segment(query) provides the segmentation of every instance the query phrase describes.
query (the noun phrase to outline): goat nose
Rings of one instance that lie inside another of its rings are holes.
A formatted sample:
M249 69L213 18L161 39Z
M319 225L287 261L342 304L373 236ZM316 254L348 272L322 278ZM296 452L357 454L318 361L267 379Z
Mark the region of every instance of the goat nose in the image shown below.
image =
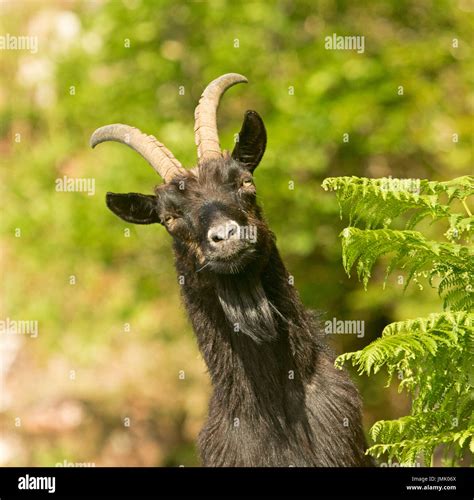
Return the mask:
M210 228L208 232L208 242L214 246L226 241L230 240L234 240L239 238L239 225L234 221L231 220L224 223L215 225Z

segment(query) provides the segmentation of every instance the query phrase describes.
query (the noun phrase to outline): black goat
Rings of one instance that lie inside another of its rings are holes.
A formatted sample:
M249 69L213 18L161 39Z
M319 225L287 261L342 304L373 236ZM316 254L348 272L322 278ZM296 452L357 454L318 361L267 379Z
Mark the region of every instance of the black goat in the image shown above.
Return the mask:
M227 74L213 81L204 92L195 113L195 130L199 161L198 166L186 171L167 149L153 137L123 124L108 125L95 131L91 139L91 146L110 140L125 143L141 154L163 178L165 183L155 189L155 195L107 193L107 206L122 219L137 224L161 223L172 236L178 274L181 278L184 302L212 380L213 390L207 423L199 435L199 448L203 466L355 466L372 465L365 455L365 441L362 428L358 393L347 374L333 367L334 356L326 346L318 324L304 308L281 259L275 243L275 237L267 226L256 200L256 191L252 176L263 155L266 145L266 130L260 117L255 111L247 111L237 143L231 155L220 150L216 121L216 113L221 95L232 85L248 81L239 74Z

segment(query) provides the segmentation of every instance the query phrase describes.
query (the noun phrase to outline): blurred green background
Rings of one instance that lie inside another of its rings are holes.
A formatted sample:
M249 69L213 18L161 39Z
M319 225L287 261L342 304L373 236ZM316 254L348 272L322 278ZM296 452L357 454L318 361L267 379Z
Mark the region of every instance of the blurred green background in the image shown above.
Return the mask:
M38 51L0 50L1 263L3 286L1 318L39 321L38 338L0 333L0 465L50 465L73 463L104 465L198 465L194 442L206 414L210 383L180 302L169 237L161 226L128 226L105 208L106 191L150 193L159 180L141 157L122 145L106 144L93 151L87 146L90 135L100 125L125 122L157 136L188 167L196 162L193 132L193 110L205 85L220 74L234 71L248 76L249 85L233 87L224 97L219 114L221 144L229 150L246 109L255 109L263 116L268 132L268 150L256 174L257 191L287 266L307 307L324 311L328 318L365 320L366 337L340 336L329 339L338 353L361 348L377 336L388 322L441 310L434 292L413 287L403 294L395 273L382 291L382 266L366 293L356 279L343 273L339 235L344 225L334 196L319 188L324 177L342 175L416 177L444 180L469 173L472 163L473 66L468 44L472 39L472 0L351 2L335 1L238 2L226 0L204 2L148 1L1 1L0 6L0 34L38 36ZM364 425L368 428L375 420L395 418L409 412L409 400L393 388L385 389L383 377L354 377L364 398ZM333 34L365 36L365 51L325 50L325 37ZM80 192L56 192L55 180L64 176L95 179L95 196Z

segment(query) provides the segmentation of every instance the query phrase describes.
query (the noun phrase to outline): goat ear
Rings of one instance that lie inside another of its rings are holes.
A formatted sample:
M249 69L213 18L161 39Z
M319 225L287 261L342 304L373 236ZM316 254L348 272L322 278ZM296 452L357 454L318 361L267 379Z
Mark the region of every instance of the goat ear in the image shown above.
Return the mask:
M264 124L262 119L257 112L250 110L245 112L244 121L239 136L239 140L236 144L232 153L232 158L241 163L252 172L257 166L261 160L265 151L267 138Z
M152 195L145 195L137 193L119 194L108 192L106 196L106 203L108 208L119 217L125 221L137 224L150 224L159 222L159 219L156 207L156 196Z

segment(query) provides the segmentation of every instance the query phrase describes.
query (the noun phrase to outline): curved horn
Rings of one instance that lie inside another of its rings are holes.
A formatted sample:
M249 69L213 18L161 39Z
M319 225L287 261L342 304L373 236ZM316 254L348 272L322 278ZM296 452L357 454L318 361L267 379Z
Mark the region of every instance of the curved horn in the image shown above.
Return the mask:
M227 89L238 83L248 83L247 78L239 74L234 73L230 73L221 76L211 82L206 88L202 94L198 105L195 110L195 140L197 148L199 162L201 163L208 159L222 157L217 129L216 114L219 103L221 97Z
M168 149L153 136L142 133L139 129L123 124L111 124L97 129L92 135L90 140L90 144L93 149L98 144L108 141L113 141L126 144L141 155L163 179L165 182L169 182L174 176L187 172Z

